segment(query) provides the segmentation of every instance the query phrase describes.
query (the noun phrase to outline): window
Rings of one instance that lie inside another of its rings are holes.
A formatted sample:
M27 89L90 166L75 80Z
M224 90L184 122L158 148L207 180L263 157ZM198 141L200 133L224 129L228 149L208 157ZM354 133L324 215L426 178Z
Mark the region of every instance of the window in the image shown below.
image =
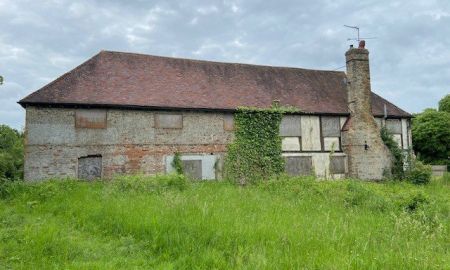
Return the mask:
M293 176L306 175L311 175L313 171L312 168L312 157L310 156L291 156L289 157L285 157L285 172L289 175Z
M386 128L389 133L393 135L393 139L397 142L400 148L402 148L402 124L400 119L387 119L386 122Z
M282 151L301 151L301 116L295 115L285 115L282 119L280 126L280 135L282 138Z
M208 154L183 154L179 157L181 158L183 170L185 175L192 179L215 180L219 172L221 167L220 155ZM174 169L173 164L174 155L168 155L164 157L165 163L165 167L166 173L170 173L175 172L175 167Z
M282 138L282 151L300 151L301 149L300 142L300 138L298 137L286 137Z
M392 134L401 134L401 123L400 119L390 119L386 120L386 127L388 131Z
M182 129L183 127L183 116L180 114L156 113L158 114L155 114L155 128L172 129Z
M78 128L101 129L103 129L107 127L107 115L105 110L87 109L81 109L75 111L75 127Z
M346 171L345 168L346 157L344 156L331 156L330 159L330 173L333 174L345 174Z
M223 126L225 131L233 131L234 129L234 118L233 114L225 114L223 118Z
M189 178L192 179L202 179L202 160L182 160L182 165L184 174Z
M301 117L296 115L287 115L282 118L282 119L280 127L280 136L285 137L300 137L301 135Z
M341 148L340 143L341 132L340 123L340 118L338 117L332 117L325 116L321 117L321 125L323 145L323 150L326 151L340 151Z
M94 155L90 156L80 157L78 160L78 178L82 179L91 180L99 178L103 177L102 176L102 156L100 155Z

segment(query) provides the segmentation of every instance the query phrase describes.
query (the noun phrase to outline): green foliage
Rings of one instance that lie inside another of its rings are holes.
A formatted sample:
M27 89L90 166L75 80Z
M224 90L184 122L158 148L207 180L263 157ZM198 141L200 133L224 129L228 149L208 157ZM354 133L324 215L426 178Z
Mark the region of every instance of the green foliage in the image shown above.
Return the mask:
M172 189L184 190L188 187L188 183L183 175L176 173L178 174L173 174L153 176L134 175L120 176L115 178L112 182L112 186L116 188L117 190L125 192L132 192L153 193L151 192L160 193Z
M176 152L174 155L174 156L173 160L171 164L172 166L175 170L177 174L183 175L184 173L183 168L183 164L181 158L181 156L179 152Z
M5 125L0 125L0 179L13 180L23 179L23 134Z
M393 135L389 133L389 132L386 127L383 126L381 129L381 137L385 145L387 146L391 153L393 157L391 172L391 177L394 179L399 180L403 180L405 177L404 164L405 160L404 151L401 150L397 142L393 139Z
M437 111L433 109L428 109L417 115L412 121L412 136L414 149L420 158L422 160L426 163L448 164L449 162L448 158L450 155L450 113L443 111Z
M236 130L234 142L228 146L228 151L225 163L225 177L230 180L241 185L255 182L284 172L284 159L282 158L281 139L279 135L279 128L284 110L280 108L275 107L270 109L244 108L239 108L234 117Z
M184 190L168 183L177 183L182 176L175 175L154 177L130 176L103 182L97 181L55 180L37 183L13 182L8 183L9 196L0 200L0 269L241 269L448 269L450 264L448 253L448 242L450 231L450 201L447 184L438 179L425 186L419 186L404 182L373 183L355 180L316 181L312 178L291 178L282 176L242 188L226 182L192 182Z
M432 171L431 166L427 165L425 165L421 162L417 160L414 160L412 168L408 174L407 179L411 183L420 185L423 184L427 184L431 181Z
M450 94L447 95L439 101L439 111L444 112L450 113Z
M0 85L2 85L4 80L3 76L0 76Z

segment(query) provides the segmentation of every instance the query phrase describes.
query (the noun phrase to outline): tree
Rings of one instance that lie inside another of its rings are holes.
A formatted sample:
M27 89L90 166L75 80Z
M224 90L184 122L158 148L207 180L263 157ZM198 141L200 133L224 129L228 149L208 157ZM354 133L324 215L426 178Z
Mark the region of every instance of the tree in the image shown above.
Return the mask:
M439 101L439 111L444 112L450 113L450 94L447 95Z
M2 85L4 80L2 76L0 76L0 85Z
M426 109L425 111L417 115L412 121L412 131L413 145L414 149L420 158L427 163L448 163L448 158L450 154L450 113L443 111L438 111L434 109ZM443 100L447 98L446 96Z
M13 180L23 179L23 134L20 132L5 125L0 125L0 180L4 179Z

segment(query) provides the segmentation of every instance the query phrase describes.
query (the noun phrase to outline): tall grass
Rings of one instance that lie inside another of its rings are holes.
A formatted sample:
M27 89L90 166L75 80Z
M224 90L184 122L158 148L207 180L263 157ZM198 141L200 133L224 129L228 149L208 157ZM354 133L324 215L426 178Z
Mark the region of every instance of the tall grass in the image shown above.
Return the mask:
M4 187L3 197L0 201L0 268L25 269L80 269L144 268L159 269L397 269L450 269L450 198L448 180L435 180L427 186L417 186L406 183L388 183L380 184L349 180L329 182L321 182L308 178L281 178L246 187L238 187L226 182L187 182L181 175L150 177L122 177L109 182L49 181L34 184L12 183Z

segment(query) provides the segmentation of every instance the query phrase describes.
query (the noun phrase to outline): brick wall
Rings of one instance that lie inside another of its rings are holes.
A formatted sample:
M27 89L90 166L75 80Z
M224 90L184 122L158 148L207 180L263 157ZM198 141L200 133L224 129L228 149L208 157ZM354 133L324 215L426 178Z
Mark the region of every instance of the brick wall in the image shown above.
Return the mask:
M368 51L363 48L352 48L346 52L347 72L347 76L348 104L350 112L350 117L344 128L342 135L342 143L344 152L348 155L348 164L349 176L357 178L375 180L382 179L385 173L390 171L390 162L391 158L390 153L380 137L380 130L372 114L371 101L370 75Z
M75 128L75 109L45 108L27 107L26 120L25 174L25 180L36 180L53 177L77 177L78 158L91 155L101 155L103 164L102 176L107 178L116 174L141 172L147 174L163 173L165 171L164 156L178 152L188 154L195 154L208 153L221 154L226 151L226 145L233 139L233 131L225 130L224 123L225 114L218 113L186 112L175 112L182 115L183 123L183 129L169 128L155 128L155 114L174 114L170 112L158 112L131 110L107 110L107 123L106 128Z

